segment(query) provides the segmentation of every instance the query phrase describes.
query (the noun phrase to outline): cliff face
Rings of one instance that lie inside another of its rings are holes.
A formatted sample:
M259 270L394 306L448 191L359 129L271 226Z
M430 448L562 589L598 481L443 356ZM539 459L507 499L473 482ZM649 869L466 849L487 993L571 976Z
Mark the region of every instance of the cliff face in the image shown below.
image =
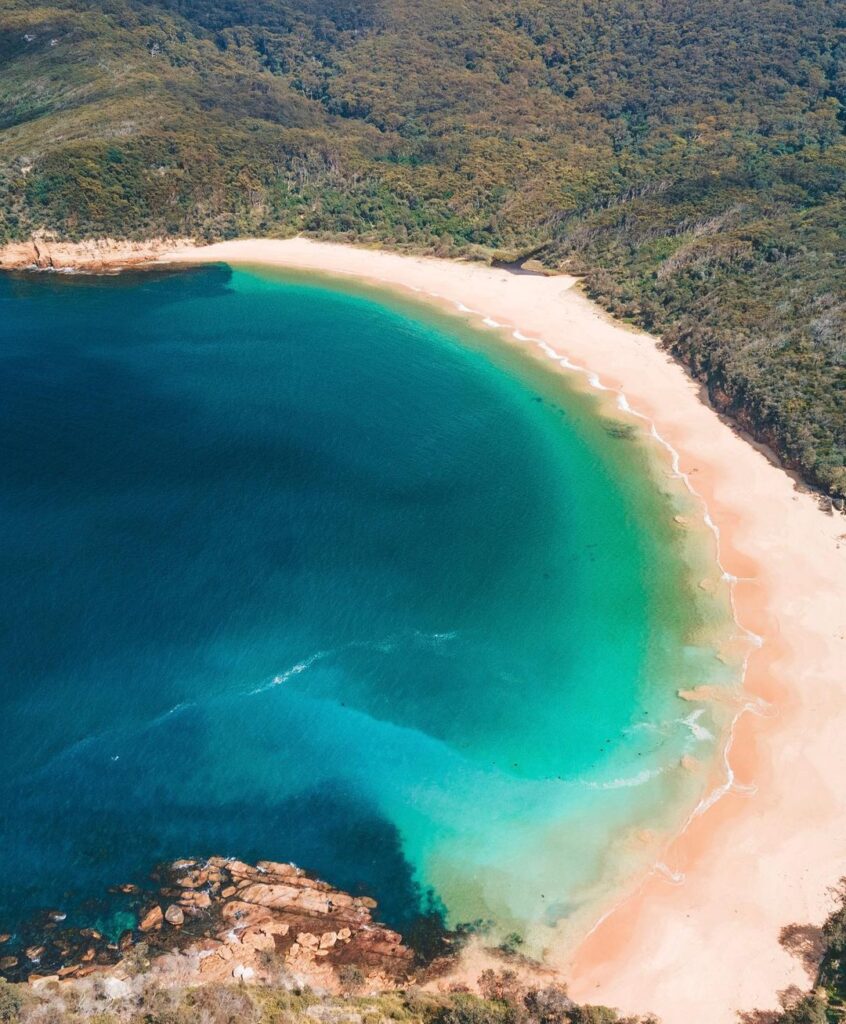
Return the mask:
M182 860L160 867L154 875L161 887L148 895L129 885L121 891L137 897L138 927L113 943L92 929L59 929L63 915L53 911L42 924L40 936L0 961L0 973L11 980L76 979L96 972L123 981L143 969L163 983L186 984L233 981L275 981L284 972L297 983L337 993L351 983L374 989L387 989L409 978L414 956L399 934L373 921L374 900L364 897L354 897L308 875L291 864L262 861L255 866L214 856L206 861Z
M35 236L28 241L11 243L0 247L0 269L43 269L97 272L124 268L148 262L176 248L192 244L191 239L158 238L142 241L135 241L101 238L78 242L56 241L45 237Z

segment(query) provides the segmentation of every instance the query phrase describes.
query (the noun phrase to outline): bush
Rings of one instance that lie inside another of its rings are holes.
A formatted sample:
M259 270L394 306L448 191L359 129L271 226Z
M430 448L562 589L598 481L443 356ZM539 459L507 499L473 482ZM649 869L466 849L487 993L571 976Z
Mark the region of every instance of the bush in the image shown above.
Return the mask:
M0 979L0 1023L5 1024L15 1024L19 1019L21 1010L23 1006L23 1000L19 986L6 983L5 980Z

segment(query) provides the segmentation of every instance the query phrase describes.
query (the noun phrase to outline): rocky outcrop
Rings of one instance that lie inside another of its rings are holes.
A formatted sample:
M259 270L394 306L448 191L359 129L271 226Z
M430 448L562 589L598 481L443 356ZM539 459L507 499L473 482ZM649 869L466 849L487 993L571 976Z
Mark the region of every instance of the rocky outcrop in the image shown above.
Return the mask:
M97 972L125 979L143 968L163 983L189 984L232 981L276 981L285 974L295 983L334 992L347 988L351 977L368 990L393 987L409 978L415 956L398 934L373 920L374 899L352 896L310 876L292 864L262 861L255 865L212 856L209 860L181 860L159 867L153 875L159 888L146 894L135 887L118 887L134 899L139 925L114 943L92 929L60 929L55 918L42 920L39 941L0 961L0 973L12 980L74 979Z
M12 243L0 247L0 269L40 269L44 270L101 272L121 269L149 262L175 249L192 244L192 240L162 238L139 241L122 240L105 238L76 242L57 241L44 236L35 236L28 241Z

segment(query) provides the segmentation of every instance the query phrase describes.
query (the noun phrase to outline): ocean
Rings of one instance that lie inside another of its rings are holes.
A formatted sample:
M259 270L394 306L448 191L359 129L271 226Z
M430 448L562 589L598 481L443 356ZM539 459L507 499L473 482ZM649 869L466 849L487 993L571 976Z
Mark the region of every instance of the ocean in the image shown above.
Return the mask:
M738 664L723 649L732 629L728 599L706 537L675 520L702 518L692 498L669 477L647 435L610 417L599 401L510 346L430 307L361 285L224 266L92 277L43 274L0 277L0 527L0 722L1 930L12 930L40 907L59 907L74 921L117 932L127 921L105 893L110 885L143 880L157 860L214 854L293 861L342 888L376 897L381 919L401 929L433 909L451 926L477 921L538 951L563 929L583 927L613 891L649 862L702 796L725 737L725 709L678 699L680 687L738 684Z

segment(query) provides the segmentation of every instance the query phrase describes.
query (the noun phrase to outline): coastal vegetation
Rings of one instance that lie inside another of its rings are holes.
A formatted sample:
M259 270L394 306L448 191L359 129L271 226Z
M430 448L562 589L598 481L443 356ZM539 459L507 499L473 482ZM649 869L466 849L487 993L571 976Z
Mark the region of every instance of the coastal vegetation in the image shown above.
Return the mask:
M351 964L342 975L342 995L326 995L298 985L281 958L267 958L268 983L255 985L213 983L197 987L161 986L148 971L144 945L137 945L124 962L126 980L116 985L97 975L71 983L11 984L0 980L0 1023L5 1024L264 1024L514 1024L656 1024L654 1017L624 1017L609 1007L576 1004L560 984L529 984L508 965L497 971L487 969L477 980L478 995L458 985L443 993L414 988L366 994L364 974ZM821 929L788 927L782 936L784 945L805 960L814 982L810 994L790 989L781 996L785 1007L782 1012L756 1011L740 1014L741 1024L837 1024L846 1018L846 884L840 883L837 906ZM506 965L514 953L502 953Z
M484 995L461 991L435 994L418 989L359 996L353 990L342 996L328 996L281 984L262 986L209 985L197 988L161 988L151 979L143 979L126 994L115 998L103 984L42 988L35 992L27 986L0 983L0 1021L4 1024L138 1024L356 1024L651 1024L653 1017L622 1017L610 1007L577 1005L562 987L524 988L512 971L488 972L480 980Z
M174 919L175 904L151 923L150 894L125 885L148 906L138 933L122 937L117 958L88 957L82 972L33 975L17 984L0 977L0 1024L363 1024L659 1024L655 1016L621 1016L614 1008L577 1004L547 970L521 952L522 938L516 934L488 952L502 966L484 969L478 977L457 981L451 974L461 950L474 934L473 928L448 935L433 921L432 942L417 947L413 974L393 973L379 941L354 939L341 961L331 988L322 984L328 977L314 961L292 960L287 926L318 928L313 896L326 891L340 908L351 898L289 866L264 862L257 867L213 857L209 862L181 861L159 866L152 875L165 884L160 893L181 894L179 923L160 937L156 931ZM808 991L793 987L779 994L783 1010L739 1012L739 1024L840 1024L846 1017L846 877L834 891L835 907L822 927L795 924L782 929L781 945L801 962L809 975ZM215 921L221 924L215 891L234 880L241 885L239 898L253 900L251 916L240 916L240 938L215 934ZM231 942L226 964L241 970L210 973L203 981L192 975L187 960L172 959L179 948L203 948L207 959L215 960L215 942ZM279 901L278 871L310 895L306 917L298 897ZM191 906L211 885L212 907L200 914ZM254 925L278 937L271 945L255 943ZM56 943L57 934L48 923L45 941ZM272 901L265 905L255 890L266 890ZM373 928L366 913L361 922L366 933ZM200 925L190 927L190 910ZM91 929L81 933L91 945ZM212 875L223 870L219 883Z
M846 879L842 879L836 891L836 906L821 928L795 925L784 928L781 937L782 945L803 962L812 983L811 992L804 992L794 986L780 994L783 1008L781 1012L765 1012L755 1011L738 1015L741 1024L838 1024L846 1019Z
M420 5L408 0L6 0L0 20L0 243L47 231L68 239L191 235L201 240L301 232L447 256L536 261L584 275L586 291L614 313L662 335L669 349L706 383L714 401L838 501L846 492L846 18L838 0L728 0L716 7L704 0L578 0L564 5L546 0L452 0Z
M125 959L122 982L96 975L62 984L55 981L40 982L36 987L0 981L0 1023L5 1024L560 1024L658 1024L654 1016L624 1017L610 1007L575 1004L562 984L529 984L509 965L497 971L485 970L477 980L478 995L458 984L441 993L414 987L378 993L366 992L365 975L352 963L342 972L342 994L321 994L297 983L281 958L266 957L267 983L250 985L213 983L193 987L163 986L150 972L145 946L139 943ZM783 944L805 960L814 984L809 994L793 989L782 994L783 1011L755 1011L739 1014L741 1024L838 1024L846 1018L846 884L840 883L837 906L821 929L798 927L784 929ZM514 953L502 953L506 965Z

